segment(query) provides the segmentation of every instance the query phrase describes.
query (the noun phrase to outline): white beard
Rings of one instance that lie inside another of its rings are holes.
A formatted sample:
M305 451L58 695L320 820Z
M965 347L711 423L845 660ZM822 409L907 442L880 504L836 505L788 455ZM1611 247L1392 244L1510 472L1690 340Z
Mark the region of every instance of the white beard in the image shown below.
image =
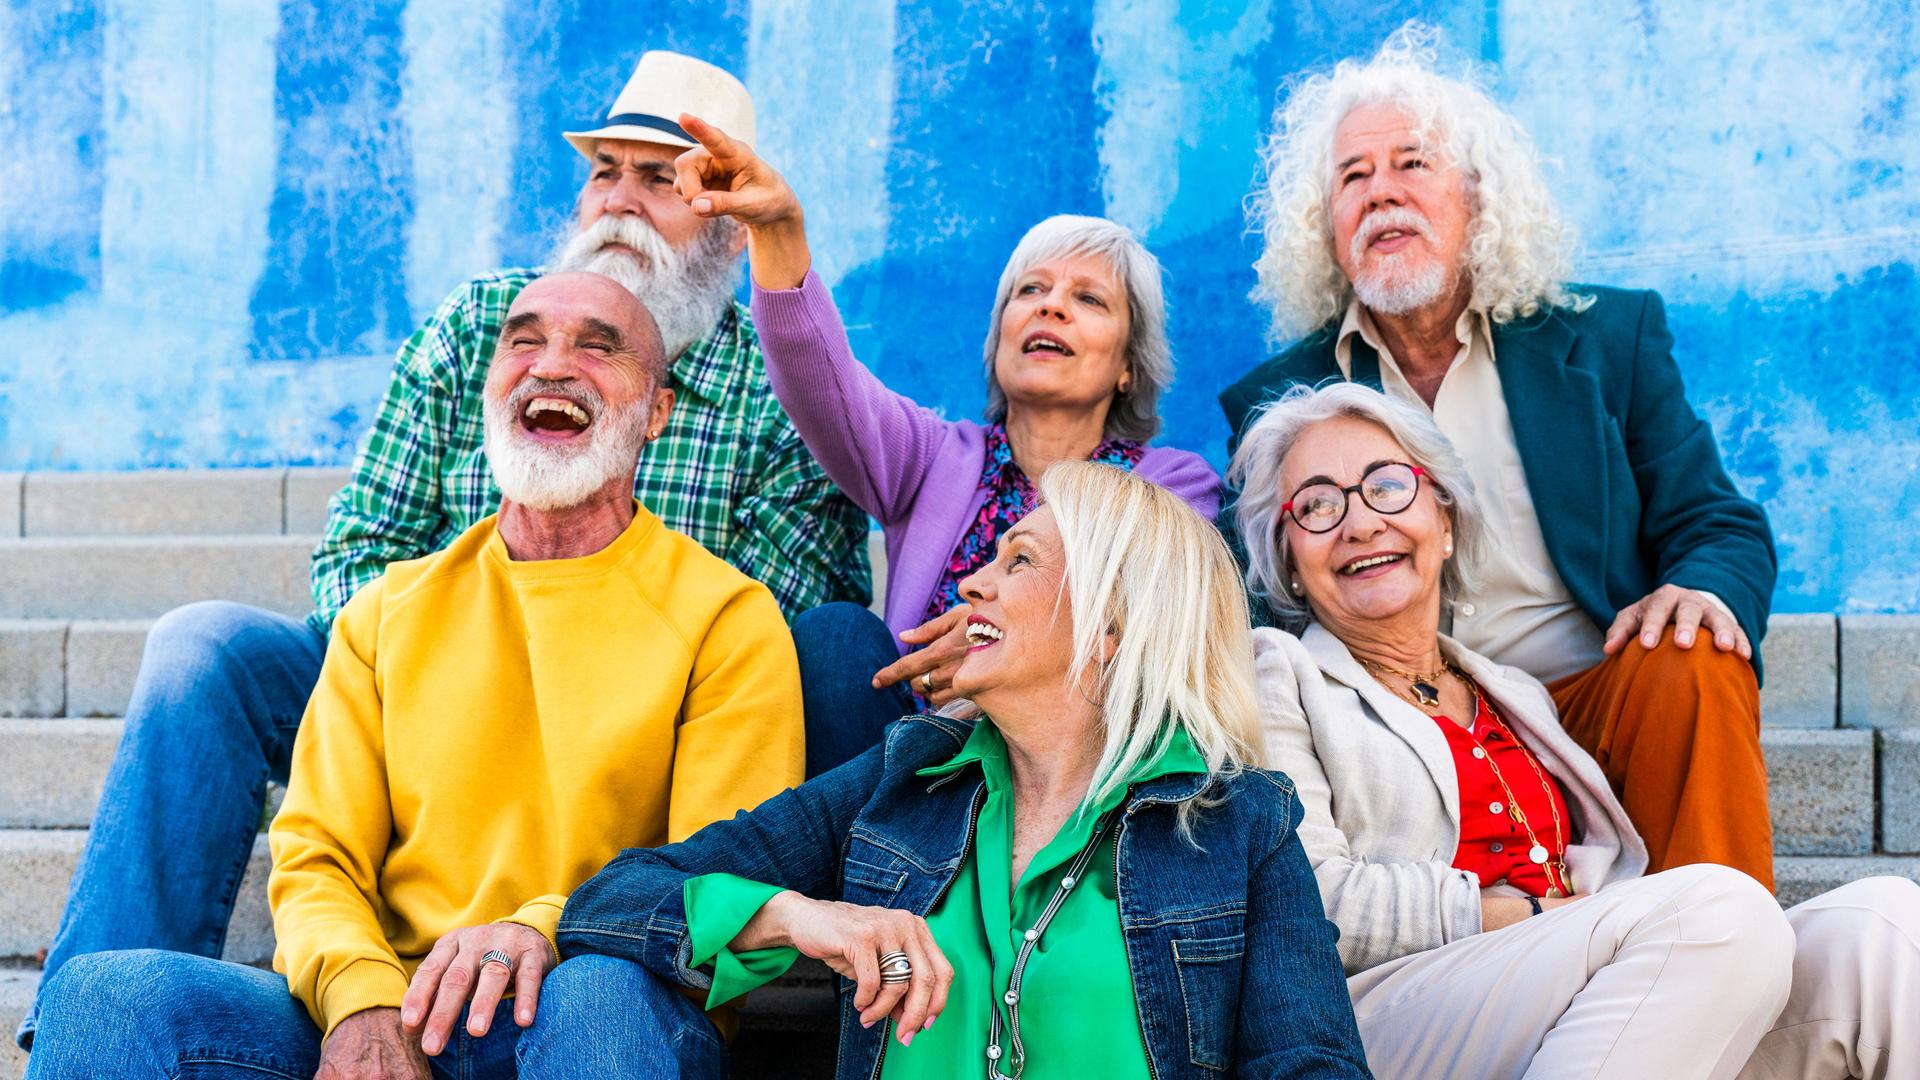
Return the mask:
M526 379L504 398L487 397L484 401L485 438L484 449L494 480L506 499L536 510L553 511L581 505L617 477L631 482L650 422L650 406L642 399L622 410L609 413L592 389L580 383L569 387L570 395L587 398L594 419L585 446L555 447L531 441L522 430L519 419L527 399L553 385Z
M717 221L703 226L683 251L675 249L644 219L636 216L605 214L584 228L567 230L548 261L550 272L584 270L605 275L629 290L648 308L660 332L669 362L712 331L733 299L738 277L738 257L732 250L732 228ZM605 250L608 244L623 244L632 251Z
M1357 297L1368 310L1392 316L1405 315L1429 306L1446 295L1452 284L1452 276L1447 267L1429 261L1415 270L1405 253L1367 257L1366 246L1381 232L1395 228L1416 233L1430 240L1433 234L1431 225L1423 215L1409 209L1397 208L1377 211L1362 220L1351 241L1348 253L1350 264L1364 268L1352 283Z

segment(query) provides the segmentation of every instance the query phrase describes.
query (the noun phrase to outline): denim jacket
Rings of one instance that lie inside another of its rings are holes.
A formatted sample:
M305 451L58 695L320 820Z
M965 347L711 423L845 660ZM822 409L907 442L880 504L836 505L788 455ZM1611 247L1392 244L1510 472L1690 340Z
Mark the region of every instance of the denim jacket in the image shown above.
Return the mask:
M1150 1069L1160 1079L1221 1077L1369 1077L1335 943L1338 933L1324 915L1315 880L1295 831L1302 812L1290 782L1279 773L1249 770L1221 782L1181 773L1138 784L1128 794L1116 837L1116 877L1123 932ZM561 956L600 952L633 960L675 984L704 990L710 977L692 968L682 886L689 877L720 871L797 891L809 897L929 913L963 862L984 782L976 766L937 777L916 776L916 769L951 759L971 732L970 722L925 715L891 724L883 743L845 765L671 846L626 850L570 896L558 927ZM850 980L840 979L838 1080L867 1080L877 1072L887 1025L859 1027ZM1191 843L1176 832L1176 807L1204 793L1217 803L1194 815Z

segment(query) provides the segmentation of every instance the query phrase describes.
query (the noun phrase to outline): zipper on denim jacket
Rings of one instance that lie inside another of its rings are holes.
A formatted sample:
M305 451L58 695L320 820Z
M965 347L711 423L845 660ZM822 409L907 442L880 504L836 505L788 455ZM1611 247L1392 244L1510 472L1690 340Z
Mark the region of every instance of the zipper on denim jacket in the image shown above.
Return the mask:
M968 826L959 860L955 864L954 873L950 874L925 909L917 914L924 919L944 899L958 875L958 870L970 853L973 845L977 828L977 817L983 803L985 794L984 780L977 789L972 801L968 819ZM893 1027L890 1018L883 1028L881 1048L870 1075L870 1080L878 1080L891 1040L886 1037Z

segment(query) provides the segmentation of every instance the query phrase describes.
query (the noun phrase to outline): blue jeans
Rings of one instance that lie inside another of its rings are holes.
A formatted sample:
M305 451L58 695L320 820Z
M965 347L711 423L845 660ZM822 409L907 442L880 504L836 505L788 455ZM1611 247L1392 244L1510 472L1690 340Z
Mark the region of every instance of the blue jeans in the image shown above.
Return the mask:
M174 952L139 950L77 956L43 986L45 1015L26 1069L29 1080L80 1080L154 1077L311 1080L318 1067L322 1035L279 975L236 964ZM724 1042L695 1002L631 961L588 955L562 962L544 980L533 1026L522 1030L513 1020L511 1000L501 1002L487 1036L466 1035L464 1016L444 1052L429 1060L435 1076L455 1080L575 1080L609 1080L618 1076L723 1079L728 1064Z
M801 677L807 739L807 777L815 777L854 758L880 742L885 726L900 718L921 711L910 690L901 683L877 691L870 686L874 673L901 658L895 638L883 620L865 607L848 602L832 602L802 613L792 624Z
M149 635L118 748L45 965L41 993L23 1019L17 1038L26 1047L48 1006L44 989L75 956L115 949L158 948L218 957L261 818L269 776L285 780L295 733L319 673L326 643L302 622L263 610L226 602L204 602L177 609L157 620Z

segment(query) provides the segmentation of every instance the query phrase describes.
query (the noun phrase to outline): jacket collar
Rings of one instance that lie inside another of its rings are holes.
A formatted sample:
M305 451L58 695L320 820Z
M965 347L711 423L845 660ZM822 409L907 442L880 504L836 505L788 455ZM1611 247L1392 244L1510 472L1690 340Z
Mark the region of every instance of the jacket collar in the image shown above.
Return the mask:
M1301 636L1301 642L1324 674L1355 692L1379 720L1415 752L1435 785L1448 812L1451 824L1456 831L1460 825L1458 778L1446 740L1433 719L1384 687L1366 671L1337 637L1317 623L1310 624Z

